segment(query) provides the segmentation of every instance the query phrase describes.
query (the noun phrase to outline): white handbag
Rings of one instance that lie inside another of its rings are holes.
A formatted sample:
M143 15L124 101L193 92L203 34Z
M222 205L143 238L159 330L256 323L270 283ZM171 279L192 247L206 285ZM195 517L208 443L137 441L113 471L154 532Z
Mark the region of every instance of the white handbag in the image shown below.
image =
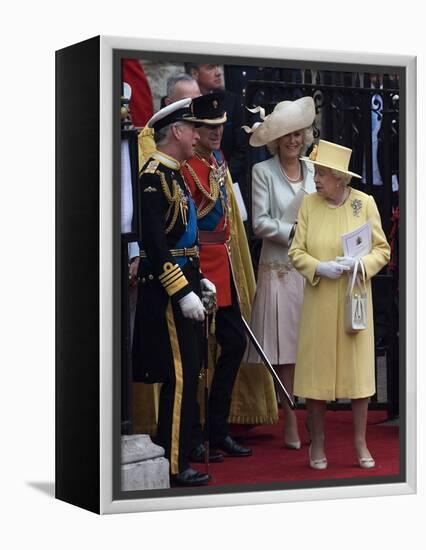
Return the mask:
M351 334L355 334L367 328L367 298L366 281L365 268L361 259L356 259L352 275L348 273L348 285L345 302L345 331ZM358 273L358 266L360 269L360 273Z

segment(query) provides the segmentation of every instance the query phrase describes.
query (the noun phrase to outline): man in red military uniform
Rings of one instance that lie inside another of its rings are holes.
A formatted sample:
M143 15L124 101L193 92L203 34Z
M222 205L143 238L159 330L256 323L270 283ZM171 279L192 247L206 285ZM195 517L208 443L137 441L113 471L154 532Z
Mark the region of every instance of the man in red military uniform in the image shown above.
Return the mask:
M201 269L207 279L213 283L216 288L216 293L218 309L216 313L216 338L221 350L216 363L209 396L209 405L210 449L222 451L227 455L243 457L252 455L251 449L242 447L230 437L227 422L231 404L231 394L246 345L246 340L236 288L233 279L228 247L230 236L230 229L226 183L228 178L228 168L220 147L226 114L223 108L224 96L223 92L216 92L193 99L194 109L197 113L197 119L203 123L198 129L200 139L195 149L195 155L182 166L182 174L190 190L197 209L197 214ZM193 448L190 454L190 460L194 462L202 462L204 457L200 425L197 421L193 436ZM210 461L223 461L222 455L212 452ZM199 407L195 417L199 419Z

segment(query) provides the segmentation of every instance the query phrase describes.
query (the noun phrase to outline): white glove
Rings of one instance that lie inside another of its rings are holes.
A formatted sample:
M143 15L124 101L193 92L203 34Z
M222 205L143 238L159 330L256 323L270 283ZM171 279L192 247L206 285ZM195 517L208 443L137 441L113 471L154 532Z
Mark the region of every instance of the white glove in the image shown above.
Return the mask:
M179 300L179 304L181 308L182 313L184 317L201 322L204 321L204 308L202 303L199 297L192 290L190 293Z
M209 280L206 278L204 278L200 281L202 293L206 292L214 294L216 294L216 288L214 284Z
M341 265L347 266L351 272L353 271L355 264L355 260L353 257L347 256L336 256L335 261Z
M316 269L317 274L322 277L326 277L332 279L337 279L341 276L344 271L349 271L349 267L346 266L335 261L328 261L324 262L319 262Z
M216 296L216 288L214 284L209 280L206 278L204 278L200 280L202 294L203 302L205 297L208 301L215 298Z

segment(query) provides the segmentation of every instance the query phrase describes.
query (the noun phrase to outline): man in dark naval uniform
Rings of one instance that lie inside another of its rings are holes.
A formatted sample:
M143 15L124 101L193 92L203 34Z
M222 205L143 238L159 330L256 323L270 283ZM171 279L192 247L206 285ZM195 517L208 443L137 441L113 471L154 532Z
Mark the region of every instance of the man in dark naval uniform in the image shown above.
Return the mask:
M160 397L157 438L156 442L163 447L170 464L171 481L173 485L191 486L207 484L210 476L191 469L187 460L190 445L194 406L201 361L200 343L205 312L200 297L204 287L206 292L215 293L215 287L200 274L197 241L197 227L195 207L180 173L180 163L194 155L192 150L199 138L191 107L192 99L183 99L163 108L150 119L148 126L154 129L157 149L141 170L137 192L137 210L139 231L140 263L138 272L139 288L135 322L133 346L133 365L134 381L148 383L163 382Z

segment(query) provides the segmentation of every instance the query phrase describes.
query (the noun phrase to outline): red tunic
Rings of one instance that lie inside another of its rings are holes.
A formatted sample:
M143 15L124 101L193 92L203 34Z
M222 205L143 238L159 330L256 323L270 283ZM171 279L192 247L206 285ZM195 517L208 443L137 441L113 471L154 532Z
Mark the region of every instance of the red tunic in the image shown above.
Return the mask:
M231 272L228 248L228 242L230 238L230 233L229 220L226 220L226 211L216 225L211 233L224 234L225 243L213 243L203 244L203 239L200 237L200 256L201 270L205 276L216 286L217 296L217 305L220 307L230 306L232 301L231 292ZM210 193L210 186L209 181L210 167L196 156L195 156L185 163L190 165L204 189ZM188 168L184 165L182 168L182 174L190 190L196 206L197 210L202 209L208 204L204 196L197 186ZM201 221L199 218L199 230L200 226ZM221 200L220 197L216 200ZM223 184L225 185L226 179Z

